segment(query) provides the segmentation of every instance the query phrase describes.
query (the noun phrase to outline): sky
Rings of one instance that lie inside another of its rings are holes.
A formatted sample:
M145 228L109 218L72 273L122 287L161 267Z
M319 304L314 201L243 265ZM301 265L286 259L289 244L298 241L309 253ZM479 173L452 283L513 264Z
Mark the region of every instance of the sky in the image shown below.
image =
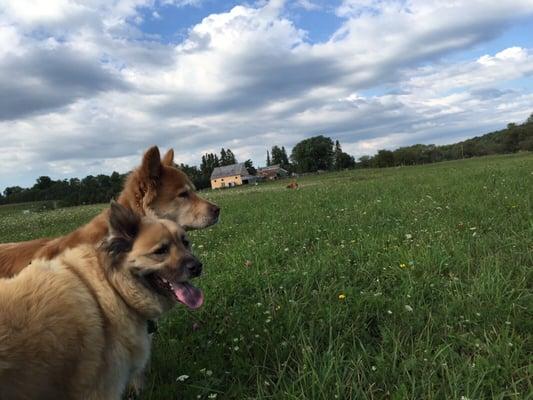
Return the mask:
M343 150L357 157L416 143L451 143L505 127L508 122L523 122L533 111L533 0L265 0L248 2L219 0L0 0L0 192L7 186L31 186L41 174L57 179L127 171L139 164L143 151L155 143L163 150L174 148L177 162L198 165L202 154L230 147L240 161L251 158L257 167L265 164L266 150L275 145L291 148L302 139L321 134L340 140Z

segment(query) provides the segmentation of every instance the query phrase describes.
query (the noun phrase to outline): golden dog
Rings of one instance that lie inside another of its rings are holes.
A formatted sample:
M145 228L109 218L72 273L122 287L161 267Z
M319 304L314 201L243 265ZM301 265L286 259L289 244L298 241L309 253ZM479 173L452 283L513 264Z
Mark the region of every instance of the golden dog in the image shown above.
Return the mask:
M37 260L15 277L8 279L0 279L0 400L49 400L54 399L77 400L119 400L130 378L143 369L149 357L150 344L146 321L158 318L178 301L194 309L203 304L203 293L189 283L189 279L201 275L202 264L191 254L184 230L171 221L139 216L126 207L113 202L109 215L109 233L98 247L83 245L66 251L53 260Z
M159 217L170 219L186 229L195 229L202 228L215 224L218 220L220 208L197 195L194 191L194 187L186 174L174 167L174 150L169 150L161 161L158 147L153 146L145 153L142 161L142 165L130 174L119 197L118 202L141 216L154 214ZM97 244L107 233L107 210L105 210L87 224L65 236L54 239L39 239L27 242L0 244L0 277L9 277L17 274L33 260L38 258L51 259L66 249L75 247L81 244Z

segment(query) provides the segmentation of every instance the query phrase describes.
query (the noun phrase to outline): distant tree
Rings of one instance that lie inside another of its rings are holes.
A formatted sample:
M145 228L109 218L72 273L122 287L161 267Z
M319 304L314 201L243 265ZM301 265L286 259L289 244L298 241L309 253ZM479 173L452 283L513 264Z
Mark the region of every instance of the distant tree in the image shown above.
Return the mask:
M271 166L271 160L270 155L268 149L267 152L266 166Z
M333 160L334 169L339 170L351 168L355 168L355 159L347 153L343 152L339 141L337 139L335 143L334 156L334 162Z
M118 194L121 192L124 181L124 176L115 171L111 174L110 178L110 182L114 193Z
M354 157L344 152L343 152L337 157L335 165L336 169L340 170L347 169L351 169L355 167L356 165Z
M3 194L4 194L5 197L8 198L11 196L18 194L26 190L19 186L14 186L12 187L6 187Z
M503 141L504 151L508 153L512 153L518 151L520 148L519 144L520 142L520 131L518 130L513 127L510 131L505 137Z
M210 177L214 169L215 168L220 166L220 163L217 155L212 153L207 153L202 156L200 168L202 175L210 179Z
M279 165L283 167L286 167L289 163L288 157L286 151L284 147L280 147L276 145L272 147L271 152L272 157L271 161L271 165Z
M272 147L271 152L271 163L272 165L276 165L281 164L281 148L276 145Z
M533 113L531 113L531 114L527 119L525 123L528 124L533 124Z
M340 170L338 163L339 165L339 160L341 156L342 152L342 149L339 140L336 140L335 142L334 155L334 168L338 170L339 168Z
M281 151L282 164L289 164L289 159L286 150L284 146L282 146Z
M298 172L314 172L320 170L328 170L333 168L333 142L330 138L320 135L303 140L294 147L291 154L291 158Z
M250 175L255 175L257 174L257 170L256 169L253 165L253 163L251 159L249 159L244 162L245 169L246 168Z
M520 150L525 151L533 151L533 136L532 136L528 138L527 138L520 142Z
M358 164L357 166L361 168L370 168L371 166L371 157L367 155L364 155L358 159Z
M233 152L229 149L228 148L226 154L227 160L227 164L225 165L230 165L235 164L238 162Z
M415 146L411 146L407 147L402 147L394 151L394 155L395 163L397 165L413 165L418 163L418 159L420 155Z
M50 177L46 176L40 176L36 181L35 185L32 187L36 190L45 190L51 187L53 182L52 179Z
M381 168L384 167L389 167L394 166L394 154L392 151L381 149L383 150L378 150L378 152L373 158L373 166Z
M225 150L224 148L221 149L220 158L220 166L224 166L231 165L237 163L236 157L233 153L229 148Z
M81 182L79 178L72 178L68 180L69 193L66 197L65 202L69 205L77 205L81 204ZM116 193L120 192L121 184L118 189Z

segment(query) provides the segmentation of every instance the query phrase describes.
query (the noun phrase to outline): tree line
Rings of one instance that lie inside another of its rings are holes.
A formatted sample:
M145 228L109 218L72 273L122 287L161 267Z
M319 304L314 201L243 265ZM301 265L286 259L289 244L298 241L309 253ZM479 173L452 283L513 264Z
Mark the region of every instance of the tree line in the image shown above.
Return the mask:
M362 168L377 168L407 165L414 165L430 163L497 154L507 154L522 151L533 151L533 113L523 124L509 123L507 128L453 144L437 146L432 144L428 145L418 144L399 148L393 151L383 149L378 151L374 156L364 156L359 159L356 166Z
M289 156L284 146L276 145L266 152L266 166L278 165L292 174L339 170L355 168L377 168L421 164L479 156L510 153L521 151L533 151L533 113L523 124L511 123L504 129L457 143L443 146L417 144L392 150L380 149L374 156L363 156L356 161L354 157L344 152L338 139L334 142L331 138L321 135L302 140L294 146ZM125 175L114 172L109 176L105 175L89 176L82 179L75 178L60 180L53 180L47 176L41 176L31 188L23 188L19 186L8 187L0 195L0 204L6 204L50 200L57 201L59 206L69 206L107 202L121 191ZM199 166L183 164L178 165L191 179L198 189L210 188L210 177L215 167L231 165L239 162L232 150L222 148L220 153L207 153L203 155ZM249 158L244 163L250 174L254 175L258 172Z
M0 204L8 204L41 201L56 201L59 206L69 206L85 204L92 204L108 202L112 198L116 196L122 189L123 182L126 175L113 172L110 176L101 174L96 176L90 175L82 179L75 178L60 180L53 180L47 176L41 176L31 188L23 188L19 186L7 187L0 196Z

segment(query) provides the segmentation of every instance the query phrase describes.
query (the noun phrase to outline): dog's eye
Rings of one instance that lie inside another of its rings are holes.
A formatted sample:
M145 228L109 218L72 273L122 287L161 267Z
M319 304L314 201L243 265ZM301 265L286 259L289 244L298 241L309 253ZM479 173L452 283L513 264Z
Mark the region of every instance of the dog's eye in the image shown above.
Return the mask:
M169 250L169 246L165 244L156 249L153 253L154 254L159 255L163 255L167 254Z
M186 236L182 236L181 240L185 247L188 248L190 247L190 243Z
M184 198L188 198L189 196L189 191L185 191L180 193L179 192L178 197Z

